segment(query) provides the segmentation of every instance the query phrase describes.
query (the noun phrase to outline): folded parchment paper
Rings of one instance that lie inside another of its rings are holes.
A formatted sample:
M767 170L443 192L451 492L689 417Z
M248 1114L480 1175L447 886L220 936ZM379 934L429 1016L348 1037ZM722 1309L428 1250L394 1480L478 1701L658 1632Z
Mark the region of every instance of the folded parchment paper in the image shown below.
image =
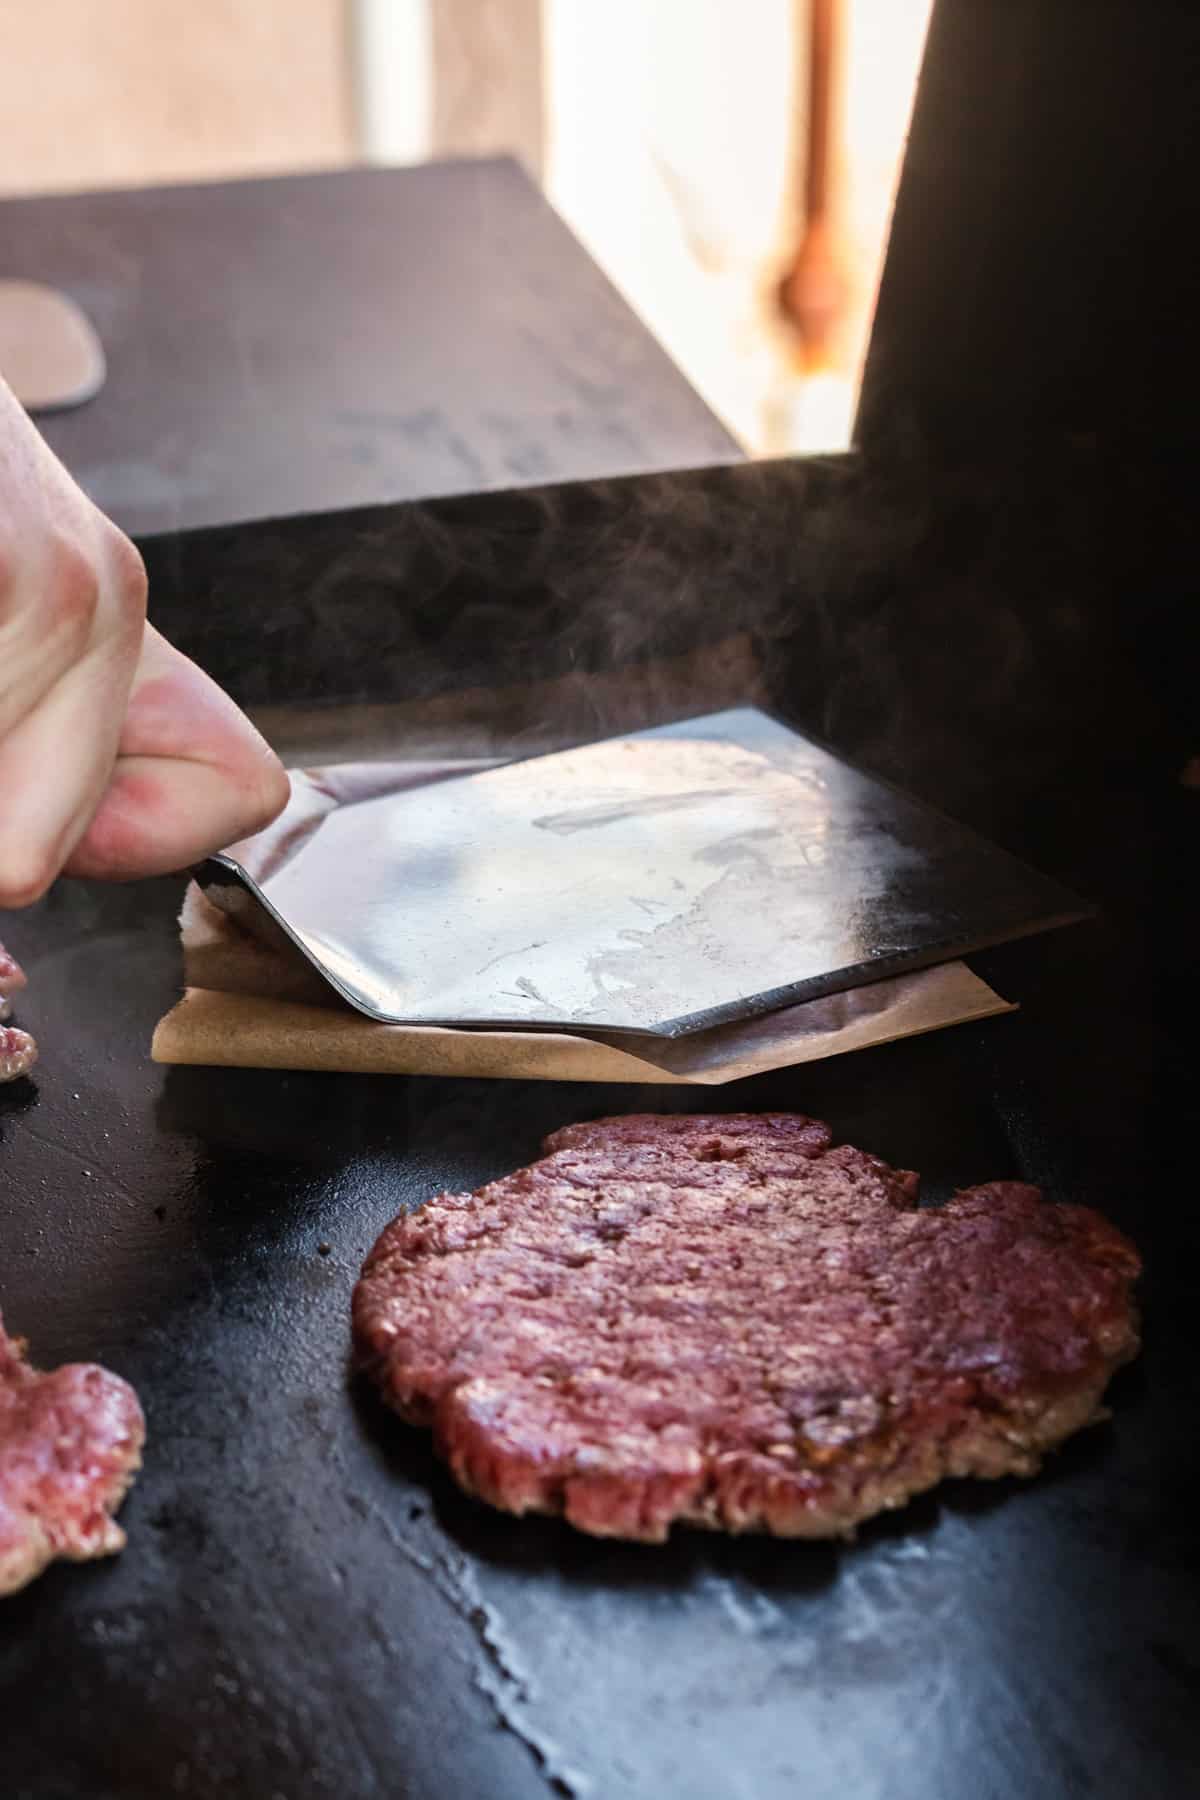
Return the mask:
M378 1024L344 1004L299 955L283 955L245 932L192 885L186 895L181 920L186 992L155 1031L151 1055L160 1063L354 1072L632 1083L719 1085L763 1071L812 1061L1012 1010L1011 1006L958 961L678 1040L653 1040L514 1031L477 1031Z

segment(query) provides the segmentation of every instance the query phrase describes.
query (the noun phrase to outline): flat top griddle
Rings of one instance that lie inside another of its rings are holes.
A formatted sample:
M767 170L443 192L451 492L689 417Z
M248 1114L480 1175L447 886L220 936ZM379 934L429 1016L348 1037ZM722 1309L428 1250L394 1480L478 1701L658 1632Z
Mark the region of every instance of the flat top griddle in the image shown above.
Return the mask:
M1081 845L1118 806L1128 856L1113 920L996 951L980 967L1024 1004L1019 1015L754 1082L729 1099L740 1107L796 1107L829 1118L842 1136L923 1171L931 1200L978 1178L1018 1175L1105 1209L1148 1253L1146 1354L1113 1387L1115 1422L1078 1438L1035 1483L951 1484L841 1548L680 1535L663 1550L588 1541L551 1522L507 1520L462 1498L433 1461L425 1438L384 1413L348 1372L347 1301L362 1255L388 1217L441 1188L465 1188L528 1160L547 1130L606 1110L712 1104L672 1092L152 1068L144 1047L178 980L174 882L113 891L68 884L4 930L32 976L24 1017L43 1040L37 1086L0 1091L0 1291L9 1328L29 1335L39 1361L95 1356L137 1382L149 1414L147 1465L123 1513L130 1546L114 1563L55 1571L0 1609L0 1791L11 1800L263 1800L263 1796L505 1800L559 1793L609 1800L724 1799L909 1800L1190 1793L1200 1752L1200 1559L1196 1547L1194 1270L1200 1243L1181 1128L1184 1035L1153 995L1169 978L1184 904L1165 852L1180 823L1130 790L1074 809Z

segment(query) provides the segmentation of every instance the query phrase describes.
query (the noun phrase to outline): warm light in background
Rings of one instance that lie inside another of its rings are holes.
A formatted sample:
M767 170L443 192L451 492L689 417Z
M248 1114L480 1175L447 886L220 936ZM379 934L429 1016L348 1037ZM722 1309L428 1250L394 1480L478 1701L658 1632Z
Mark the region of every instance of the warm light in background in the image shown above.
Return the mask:
M168 6L157 0L42 0L36 8L0 1L5 27L0 72L0 189L10 193L248 175L356 162L413 163L448 154L520 154L569 224L713 408L753 455L843 448L848 444L895 188L932 0L829 0L838 46L830 151L837 252L848 284L837 355L802 376L796 338L779 308L779 283L801 243L809 86L807 62L813 0L254 0L256 5Z
M545 181L551 199L697 387L752 454L836 450L848 446L894 196L932 0L843 0L832 147L841 248L846 260L848 303L837 364L805 379L776 304L776 285L803 223L801 192L808 0L607 0L543 0L548 138Z
M794 193L795 7L792 0L758 0L732 7L727 0L609 0L605 5L546 0L547 192L558 209L687 375L743 443L759 448L762 400L779 368L778 328L766 300L770 274L784 252Z

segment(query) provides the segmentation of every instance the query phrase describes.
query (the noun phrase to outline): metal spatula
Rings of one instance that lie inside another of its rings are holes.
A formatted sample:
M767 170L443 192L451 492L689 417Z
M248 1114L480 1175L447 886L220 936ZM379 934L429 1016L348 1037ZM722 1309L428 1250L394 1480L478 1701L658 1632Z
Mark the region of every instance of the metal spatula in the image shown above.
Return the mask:
M757 710L739 709L332 808L280 859L278 826L269 857L256 855L255 842L207 862L197 876L215 902L290 940L348 1002L373 1018L397 1023L622 1031L673 1037L848 988L1088 915L1080 900L965 829L860 772Z

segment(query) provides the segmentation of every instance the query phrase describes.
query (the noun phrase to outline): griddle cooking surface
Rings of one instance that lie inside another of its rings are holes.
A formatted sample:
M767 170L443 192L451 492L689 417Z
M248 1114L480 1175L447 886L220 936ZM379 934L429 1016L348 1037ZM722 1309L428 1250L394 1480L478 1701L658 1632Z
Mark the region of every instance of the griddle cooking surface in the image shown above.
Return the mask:
M1174 1162L1168 1020L1151 1036L1152 939L1098 924L998 951L984 970L1025 1003L1020 1014L744 1085L732 1105L805 1109L830 1119L840 1136L923 1172L929 1197L986 1177L1024 1176L1102 1207L1148 1252L1146 1353L1114 1386L1115 1422L1078 1438L1035 1483L953 1484L839 1547L681 1536L661 1550L586 1540L553 1523L496 1516L456 1493L419 1434L382 1412L347 1372L349 1294L363 1254L396 1209L520 1166L556 1125L613 1110L711 1106L711 1097L633 1090L153 1068L145 1046L178 981L175 883L109 891L69 885L3 930L32 977L21 1015L43 1042L37 1083L0 1091L0 1305L40 1362L96 1357L137 1383L149 1417L146 1466L122 1513L130 1545L113 1563L56 1570L0 1608L0 1792L9 1800L396 1800L507 1800L566 1792L596 1800L884 1800L1190 1793L1200 1752L1200 1570L1195 1551L1195 1211ZM1139 866L1154 861L1128 797L1119 813Z
M369 1016L397 1023L581 1029L679 1035L837 992L1085 915L1078 899L969 831L887 786L753 708L740 708L340 807L279 867L259 871L254 844L205 866L201 877L215 898L230 901L230 875L244 882L333 986Z

